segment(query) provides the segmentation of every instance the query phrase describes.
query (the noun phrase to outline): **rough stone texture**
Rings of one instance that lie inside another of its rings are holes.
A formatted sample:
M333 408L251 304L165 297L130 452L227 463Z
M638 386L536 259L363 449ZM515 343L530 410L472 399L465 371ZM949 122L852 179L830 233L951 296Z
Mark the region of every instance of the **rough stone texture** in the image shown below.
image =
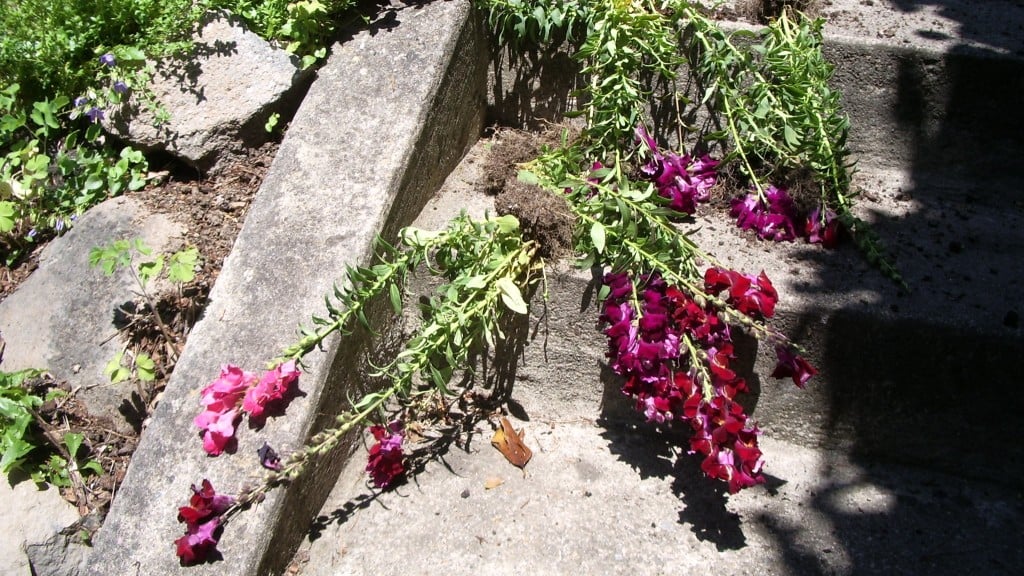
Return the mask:
M82 542L82 536L75 529L68 529L52 535L44 541L27 545L27 554L33 571L31 576L78 576L83 573L86 567L91 548Z
M409 222L482 130L485 62L480 22L472 16L468 0L406 6L399 2L376 23L335 48L303 103L254 202L234 249L222 269L203 320L197 325L134 456L131 467L101 531L96 536L90 574L111 575L134 570L147 575L178 574L255 575L278 574L300 542L308 520L320 507L345 456L343 447L316 474L272 494L264 503L227 524L219 547L226 561L187 569L179 568L172 541L184 532L175 511L188 500L190 485L208 477L217 489L231 493L262 475L254 451L267 439L284 454L300 446L317 420L320 426L342 405L347 391L361 383L353 367L360 344L356 336L337 354L337 339L328 343L325 352L308 355L299 385L305 396L293 401L285 418L272 419L260 433L242 425L237 454L213 459L205 456L192 421L199 408L199 390L217 375L220 363L231 362L255 370L296 338L296 323L323 312L323 298L348 265L366 260L374 235Z
M93 415L109 419L112 425L123 433L131 433L131 425L118 410L135 388L131 382L111 384L103 368L124 346L115 323L115 312L122 304L136 300L137 285L127 268L107 277L101 269L89 267L89 254L92 249L117 240L139 238L156 253L177 250L174 240L182 234L181 228L164 215L152 214L139 202L129 197L120 197L103 202L82 215L68 233L49 244L41 255L39 267L17 291L0 303L0 333L8 335L2 369L9 371L28 368L46 369L58 380L72 380L80 384L77 394Z
M257 146L269 137L263 126L273 112L290 115L306 87L311 74L300 70L297 59L283 50L272 46L255 34L245 29L238 20L224 13L211 13L196 39L195 55L186 61L173 60L159 63L151 85L156 98L170 114L170 122L154 128L152 114L134 98L105 124L108 129L144 150L166 150L202 168L208 168L220 157L234 149Z
M4 512L0 516L0 573L10 576L40 576L46 572L33 572L27 553L28 547L40 544L55 536L58 532L78 520L78 513L74 506L63 499L55 487L40 491L31 480L23 479L12 486L6 477L0 483L0 500L4 506Z

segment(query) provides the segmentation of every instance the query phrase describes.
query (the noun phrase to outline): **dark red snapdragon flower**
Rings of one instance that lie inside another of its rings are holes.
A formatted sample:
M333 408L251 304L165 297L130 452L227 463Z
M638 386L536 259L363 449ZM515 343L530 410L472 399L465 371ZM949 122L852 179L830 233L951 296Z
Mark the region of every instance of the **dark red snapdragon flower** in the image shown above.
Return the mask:
M191 486L193 493L188 506L179 507L178 521L186 524L186 534L175 541L177 555L182 566L197 564L212 559L217 552L218 530L223 524L223 515L235 501L233 497L217 493L208 479L204 479L199 487Z
M711 295L717 296L725 290L727 303L734 307L739 311L756 320L767 319L773 317L778 295L769 279L763 271L756 277L725 269L710 267L705 271L705 290Z
M804 388L808 380L819 372L810 363L786 346L776 346L776 353L778 362L770 376L781 379L791 377L795 385L800 388Z
M369 428L376 441L369 451L368 463L366 469L376 487L383 489L393 485L405 472L402 444L404 439L401 422L393 422L387 427L376 425Z
M830 249L835 248L839 243L842 231L839 221L835 213L829 210L824 211L820 208L817 208L808 215L804 229L804 234L810 244L820 243L824 247Z

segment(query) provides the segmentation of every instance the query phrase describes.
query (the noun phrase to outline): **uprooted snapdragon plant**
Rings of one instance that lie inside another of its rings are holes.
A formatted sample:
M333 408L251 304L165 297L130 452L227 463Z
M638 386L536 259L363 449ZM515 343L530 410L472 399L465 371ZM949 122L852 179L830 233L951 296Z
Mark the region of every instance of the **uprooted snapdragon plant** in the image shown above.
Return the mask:
M337 332L348 334L357 324L371 330L366 307L377 297L389 299L395 314L402 313L402 293L408 276L419 267L445 281L428 301L420 304L421 323L390 362L375 369L371 376L379 381L379 389L351 402L348 410L336 416L334 426L316 433L305 447L281 459L266 445L257 456L268 471L260 484L233 497L217 494L207 479L193 489L192 504L179 510L178 520L186 524L186 533L175 542L181 564L199 563L214 558L220 529L233 515L259 501L272 489L295 479L315 464L317 458L330 452L348 432L368 424L376 442L371 448L367 469L376 487L386 488L395 484L406 472L406 458L403 452L404 429L401 415L431 397L457 395L464 391L451 383L455 371L469 365L469 355L504 338L502 323L509 317L529 312L523 295L540 280L543 265L536 241L523 239L517 219L509 215L478 220L463 215L454 219L444 231L430 232L409 228L402 232L397 247L378 239L375 265L347 269L347 282L326 299L327 316L317 317L299 342L285 349L262 378L229 364L202 393L203 412L194 422L203 432L203 446L211 456L231 451L237 425L246 413L251 420L255 416L250 406L260 406L260 416L285 409L301 378L296 362L319 347L325 338Z
M841 94L829 86L834 67L822 56L822 22L787 8L764 29L725 31L709 17L703 3L687 0L478 0L500 40L515 48L522 45L548 46L566 41L586 80L577 94L582 104L578 114L586 119L586 155L600 161L615 157L632 140L633 128L655 108L669 129L660 135L680 142L696 139L723 149L722 163L732 165L750 189L735 199L732 213L739 226L766 240L786 241L801 238L830 247L848 232L866 258L904 289L908 288L885 250L877 233L854 213L853 165L847 147L849 120L841 110Z
M676 224L688 214L675 208L681 198L702 198L715 181L714 159L655 150L639 165L620 164L581 171L581 158L571 146L544 154L518 176L538 193L562 195L577 220L576 246L580 267L604 269L599 320L608 339L608 365L623 378L622 392L634 399L637 410L652 424L688 426L693 432L685 451L701 455L701 468L708 477L725 482L731 493L763 482L764 457L758 445L759 430L740 402L739 395L747 390L745 380L729 366L737 359L732 334L741 330L773 347L779 359L772 376L791 379L800 388L816 373L796 345L768 325L779 297L764 271L755 275L729 270L695 245ZM347 287L337 290L327 318L317 318L302 340L285 350L262 379L230 365L202 393L204 412L194 421L204 432L204 447L211 456L225 451L243 414L252 415L249 398L268 380L282 385L263 387L264 406L285 407L288 388L296 386L299 374L294 364L335 331L348 332L356 322L368 327L367 304L377 296L390 299L395 313L401 312L403 287L408 274L423 267L447 281L422 308L423 320L392 361L375 372L383 387L351 402L349 410L336 417L336 426L313 435L306 447L282 459L266 444L257 456L268 472L261 484L232 497L216 494L208 480L193 488L192 504L178 511L187 531L175 542L182 564L201 562L214 556L221 527L235 514L262 499L269 490L298 478L354 428L370 424L373 440L366 469L374 486L383 490L397 484L407 472L409 456L404 451L407 425L415 423L416 408L426 396L464 397L471 382L451 378L459 370L470 368L470 352L502 340L501 319L529 312L526 295L542 275L537 241L523 238L517 219L508 215L476 222L463 214L441 233L406 229L397 248L381 242L374 266L349 269ZM641 173L642 179L632 182L626 173Z

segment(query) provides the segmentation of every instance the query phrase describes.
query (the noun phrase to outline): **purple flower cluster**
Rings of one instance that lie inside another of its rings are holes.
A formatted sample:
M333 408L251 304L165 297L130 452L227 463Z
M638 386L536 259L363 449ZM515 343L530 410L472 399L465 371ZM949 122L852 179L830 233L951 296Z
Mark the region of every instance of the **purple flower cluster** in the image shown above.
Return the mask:
M645 146L650 155L650 160L641 167L641 172L654 182L659 195L670 200L670 207L674 210L687 214L695 214L697 202L707 202L710 198L710 191L717 179L716 168L719 162L706 155L697 158L686 155L680 156L670 151L661 152L642 124L636 127L636 140Z
M757 442L759 430L748 418L735 396L747 390L746 382L729 367L735 353L729 326L719 315L712 304L702 305L676 287L669 285L658 275L641 275L636 286L627 273L609 273L603 279L609 290L601 315L609 342L608 356L611 368L626 379L622 391L635 400L636 407L650 422L663 423L677 421L688 423L694 433L690 441L690 452L703 455L702 468L706 475L728 482L730 493L764 482L761 472L763 458ZM712 267L705 273L705 291L712 296L722 293L729 305L756 320L772 317L777 296L765 274L755 277ZM786 363L781 360L773 375L780 377L791 376L802 385L815 371L806 361L786 350Z
M798 237L803 237L812 243L820 243L827 248L832 248L839 242L839 222L833 212L816 209L808 215L802 214L789 195L785 188L770 186L765 190L763 199L754 193L731 200L731 216L737 219L737 225L744 230L754 230L758 237L766 240L781 241L791 241Z

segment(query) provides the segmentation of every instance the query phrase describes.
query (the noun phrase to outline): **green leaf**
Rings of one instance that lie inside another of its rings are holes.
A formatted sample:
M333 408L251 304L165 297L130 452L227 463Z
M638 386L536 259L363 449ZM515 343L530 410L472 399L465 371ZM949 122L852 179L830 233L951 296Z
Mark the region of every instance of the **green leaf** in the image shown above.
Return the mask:
M16 207L14 203L7 201L0 201L0 233L7 233L14 229L15 225L15 221ZM0 187L5 186L10 187L4 182L0 182Z
M99 476L102 476L105 472L99 462L95 460L89 460L86 464L80 467L80 470L86 471L90 471Z
M402 310L402 299L400 291L398 287L394 282L389 285L390 298L391 304L395 314L400 314Z
M788 124L784 128L784 137L787 144L792 148L796 148L799 144L799 139L796 132Z
M606 236L606 231L604 225L599 222L594 222L590 229L590 236L596 250L600 255L604 252Z
M506 214L492 219L493 222L498 225L499 232L504 235L511 234L518 231L520 227L519 220L514 216L510 214Z
M467 280L465 285L467 289L476 290L485 288L487 284L485 275L476 275L471 277Z
M136 374L139 380L145 382L150 382L156 380L156 368L155 363L151 357L145 353L141 353L136 355L134 363L136 370Z
M518 171L517 178L520 182L527 184L535 185L539 185L540 181L538 176L532 172L528 170L523 169Z
M138 266L138 271L140 282L144 288L149 282L149 281L157 277L163 269L164 265L164 259L163 255L159 255L154 261L141 263Z
M197 247L192 247L172 254L169 259L168 266L168 278L171 282L183 284L190 282L195 278L195 269L198 264L199 258L199 253Z
M112 383L117 383L126 380L130 377L130 371L121 365L124 353L120 352L113 357L107 364L104 369L104 374L109 378Z
M84 434L68 432L64 436L64 443L68 450L68 451L72 458L76 458L78 452L84 439Z
M515 313L524 314L528 314L528 308L522 297L519 287L508 277L501 277L496 281L496 285L500 291L501 298L506 307Z

